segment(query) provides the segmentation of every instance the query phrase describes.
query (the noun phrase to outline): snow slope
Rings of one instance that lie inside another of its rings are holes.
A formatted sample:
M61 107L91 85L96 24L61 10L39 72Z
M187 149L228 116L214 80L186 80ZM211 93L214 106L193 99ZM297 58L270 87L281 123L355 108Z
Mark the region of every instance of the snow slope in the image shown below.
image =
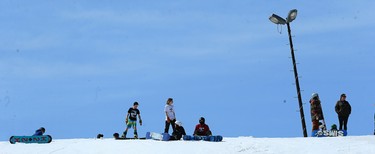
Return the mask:
M214 153L221 153L225 154L236 153L264 153L289 154L294 153L298 154L319 153L326 153L333 154L338 153L342 154L349 153L375 153L375 136L351 136L347 137L325 138L256 138L250 137L224 138L223 142L188 141L172 141L168 142L149 140L124 140L102 139L71 139L55 140L49 144L25 144L19 143L12 145L8 142L0 142L0 153L3 154L26 153L31 154L73 154L80 153L84 154L119 153L128 153L163 154L172 153L177 154Z

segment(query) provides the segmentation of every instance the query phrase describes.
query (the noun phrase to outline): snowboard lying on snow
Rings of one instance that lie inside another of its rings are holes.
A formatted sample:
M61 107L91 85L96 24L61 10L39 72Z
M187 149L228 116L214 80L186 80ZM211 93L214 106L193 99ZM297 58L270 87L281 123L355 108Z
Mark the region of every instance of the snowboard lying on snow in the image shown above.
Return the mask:
M38 144L46 143L50 143L52 141L52 137L49 135L44 135L40 136L11 136L9 140L11 144L14 144L18 142L19 143L40 143Z
M312 133L312 137L338 137L347 136L347 131L345 130L314 130Z
M183 138L184 141L204 141L219 142L223 140L223 137L219 135L215 136L199 136L185 135ZM167 133L163 133L147 132L146 135L146 139L150 139L162 141L169 141L171 136Z
M146 139L146 137L136 138L128 138L120 137L118 133L114 133L113 135L114 139L119 140L139 140Z
M170 137L171 136L167 133L159 133L151 132L147 132L146 135L146 139L152 139L162 141L169 141Z
M327 130L327 128L325 124L324 119L323 122L319 122L319 128L318 130L314 130L312 131L312 135L310 136L315 137L338 137L347 136L347 131L345 130L339 130L338 131L337 126L338 125L334 124L331 126L331 130Z
M219 142L223 140L223 137L219 135L215 136L197 136L185 135L183 138L183 140L188 141L206 141L215 142Z

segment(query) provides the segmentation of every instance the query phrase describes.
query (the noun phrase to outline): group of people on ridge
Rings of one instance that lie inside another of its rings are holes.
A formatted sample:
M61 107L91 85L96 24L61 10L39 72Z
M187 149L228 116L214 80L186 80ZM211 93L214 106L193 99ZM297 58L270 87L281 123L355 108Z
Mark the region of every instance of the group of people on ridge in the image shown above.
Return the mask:
M180 140L186 133L181 121L177 121L172 98L168 98L164 110L166 116L164 133L168 133L171 126L173 130L170 140ZM346 99L346 94L341 94L340 97L335 106L335 112L337 113L339 122L339 130L347 130L347 125L349 117L351 113L351 106ZM312 131L319 130L320 120L324 120L324 118L320 99L318 93L313 93L310 102L310 110L312 122ZM132 107L128 110L125 121L127 126L122 136L125 139L129 128L134 128L134 138L138 138L137 127L137 117L138 115L140 125L142 125L142 121L139 109L138 110L139 102L134 102ZM205 122L205 118L200 116L199 123L195 127L193 136L211 136L212 134L209 127ZM45 128L42 127L37 130L33 136L39 136L45 134Z
M164 110L166 116L164 133L169 133L169 128L172 127L173 131L170 140L180 140L186 133L181 121L176 120L176 115L174 110L173 99L168 97ZM137 129L137 117L138 115L140 125L142 125L142 121L141 117L140 112L138 109L139 104L138 102L134 102L132 107L130 108L129 108L125 121L127 126L122 136L124 138L126 138L127 132L129 128L133 128L134 130L134 138L138 138ZM208 125L205 123L205 119L204 117L200 117L199 122L200 123L195 126L194 136L211 136L212 134L210 130Z
M347 100L346 99L346 94L341 94L340 97L335 106L335 112L337 113L339 122L339 130L347 130L347 125L349 117L351 113L351 106ZM310 107L312 123L312 131L319 130L319 122L320 120L324 120L321 103L318 93L314 93L313 92L312 97L310 100Z

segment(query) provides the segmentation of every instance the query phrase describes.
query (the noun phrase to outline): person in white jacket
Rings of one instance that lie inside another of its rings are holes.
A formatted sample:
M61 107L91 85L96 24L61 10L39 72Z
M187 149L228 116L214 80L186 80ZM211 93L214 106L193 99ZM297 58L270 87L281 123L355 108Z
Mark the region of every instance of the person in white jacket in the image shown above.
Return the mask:
M172 127L174 133L175 131L175 126L176 118L173 104L173 100L172 98L168 98L168 99L165 106L164 113L165 111L166 117L165 128L164 133L168 133L169 131L170 124Z

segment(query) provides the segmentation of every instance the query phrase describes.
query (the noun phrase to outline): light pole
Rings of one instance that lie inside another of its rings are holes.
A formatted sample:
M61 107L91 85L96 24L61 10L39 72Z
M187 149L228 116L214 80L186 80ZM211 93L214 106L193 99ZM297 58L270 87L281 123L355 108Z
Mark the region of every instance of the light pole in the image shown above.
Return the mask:
M304 137L308 137L307 133L305 120L304 115L302 100L300 88L299 83L298 75L297 70L297 66L295 58L292 40L290 25L291 22L296 18L297 14L297 10L295 9L291 10L290 10L287 18L285 19L275 14L272 14L270 18L268 19L272 22L276 24L280 24L282 25L286 24L288 29L289 38L291 53L293 65L295 79L299 105L300 109L300 113Z

